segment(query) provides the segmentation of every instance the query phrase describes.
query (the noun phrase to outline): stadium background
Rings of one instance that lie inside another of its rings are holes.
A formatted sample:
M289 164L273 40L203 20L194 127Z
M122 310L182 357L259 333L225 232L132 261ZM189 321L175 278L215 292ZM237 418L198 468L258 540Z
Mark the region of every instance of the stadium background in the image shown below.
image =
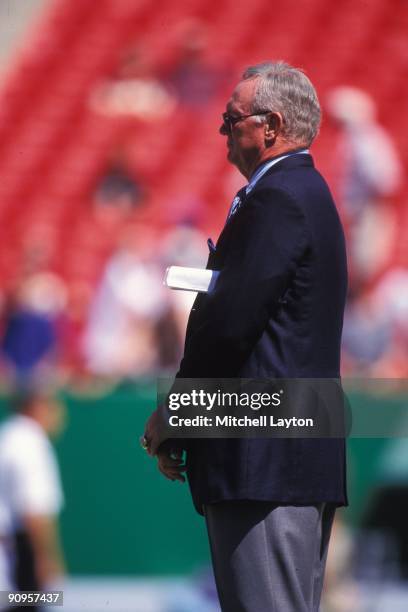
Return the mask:
M154 259L174 227L187 227L214 239L222 225L231 198L244 181L226 162L224 141L218 134L220 115L235 81L245 66L269 58L281 58L304 69L315 84L323 103L333 86L350 85L364 89L378 105L379 121L393 140L405 171L408 161L408 43L408 4L402 0L288 0L280 5L263 0L236 3L229 0L161 0L100 0L25 2L1 2L0 169L0 271L3 319L9 298L24 279L41 272L52 275L53 291L64 295L58 357L52 360L53 380L57 380L68 409L67 427L57 446L67 503L61 518L63 540L70 577L129 577L198 576L208 563L208 548L201 519L193 513L187 490L160 478L153 463L138 449L138 437L155 402L155 373L170 373L175 356L149 368L111 375L92 369L80 349L81 334L110 258L131 235L143 246L143 257ZM356 530L380 483L378 467L387 440L351 440L350 445L350 506L344 521ZM390 271L406 269L408 256L408 184L405 177L388 202L396 229L385 259L364 282L364 291L371 292ZM317 165L336 193L339 189L338 128L327 117L312 151ZM385 361L384 377L406 377L407 361L398 348L398 357ZM347 374L380 376L381 366L363 369L346 355ZM186 610L154 603L151 593L149 603L133 602L141 610ZM4 405L10 385L10 368L5 364L2 373ZM109 190L119 176L121 188L110 201ZM161 268L168 254L154 264ZM133 82L129 89L115 87Z

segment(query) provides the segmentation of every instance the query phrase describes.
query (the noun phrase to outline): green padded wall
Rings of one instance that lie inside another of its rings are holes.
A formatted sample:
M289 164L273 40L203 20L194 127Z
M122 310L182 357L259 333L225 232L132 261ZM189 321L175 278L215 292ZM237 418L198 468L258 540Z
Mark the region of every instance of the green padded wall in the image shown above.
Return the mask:
M156 403L155 387L142 387L120 390L102 399L68 398L68 422L66 431L57 446L67 503L61 519L64 547L70 572L78 574L177 574L189 572L209 562L209 552L203 518L195 513L189 496L188 485L166 480L157 470L156 460L149 457L139 446L139 436L144 432L144 424Z

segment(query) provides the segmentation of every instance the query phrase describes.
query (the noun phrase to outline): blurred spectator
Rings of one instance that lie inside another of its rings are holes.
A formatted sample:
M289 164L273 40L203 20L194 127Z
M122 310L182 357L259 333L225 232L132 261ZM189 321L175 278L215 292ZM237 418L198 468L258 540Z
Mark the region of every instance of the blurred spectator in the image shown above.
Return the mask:
M360 89L342 86L332 90L328 96L327 105L329 114L341 128L342 136L338 151L340 201L349 227L349 252L351 256L352 274L357 282L363 282L373 277L388 261L395 232L395 221L390 199L401 187L402 171L400 160L391 137L377 121L375 103L369 95Z
M95 187L93 197L93 215L100 231L108 230L108 233L129 220L135 210L143 204L147 194L145 186L138 177L133 169L130 169L124 150L121 148L112 154L106 168Z
M208 254L208 249L205 236L197 228L186 226L179 226L169 231L164 238L162 245L162 253L161 258L163 271L171 265L202 268L205 267ZM182 348L185 336L186 327L189 314L197 293L188 291L180 291L167 289L167 299L170 304L170 311L175 323L177 337L175 358L172 365L177 366L182 356Z
M43 222L45 223L37 223L33 226L31 223L23 228L21 237L22 241L22 249L19 274L23 277L27 278L35 274L48 271L58 248L58 231L55 225Z
M350 374L369 376L376 364L388 354L392 346L392 327L391 322L382 312L377 309L371 292L353 292L349 294L344 318L343 341L344 356L343 365L343 372Z
M20 384L26 384L33 378L45 374L48 369L55 366L57 345L56 326L56 319L65 306L66 295L64 283L56 276L49 272L42 272L21 280L11 300L5 317L4 334L1 345L4 358L12 376Z
M89 308L93 294L93 288L88 282L78 280L71 283L68 288L67 296L67 304L64 311L57 321L57 334L59 346L59 364L60 384L67 382L72 384L78 381L85 375L85 367L82 343L82 339L89 311Z
M205 267L208 256L208 251L207 240L204 234L198 228L187 225L180 225L168 231L163 237L161 249L161 261L165 267L172 265L196 267L200 268Z
M155 327L166 308L166 296L163 285L163 272L155 262L157 250L156 236L147 226L136 229L128 228L122 237L120 246L108 261L91 307L89 319L84 338L84 351L87 367L91 373L105 377L135 377L154 373L158 363L158 354Z
M63 504L63 496L58 468L54 451L48 439L47 435L56 435L61 429L64 413L63 406L49 395L35 392L22 395L15 400L15 412L0 429L0 579L1 589L35 591L50 588L62 577L63 571L62 553L59 541L57 519Z
M361 608L357 584L353 576L354 546L353 532L342 519L340 513L337 512L333 525L326 567L326 571L322 601L322 610L325 612L361 612Z
M211 65L205 60L205 51L208 45L208 36L207 25L197 17L185 19L179 24L176 34L178 50L178 56L175 60L174 65L169 69L166 81L174 91L179 101L183 106L193 108L206 108L226 81L226 71L219 66Z
M126 210L131 209L139 202L143 195L142 189L133 176L130 175L125 167L119 163L113 164L107 168L96 189L95 198L97 205L104 206L115 206Z
M395 268L388 271L381 279L373 290L373 299L376 309L390 325L392 330L392 344L391 349L382 361L378 363L373 374L380 378L393 377L408 378L408 270L403 268Z
M163 212L164 221L171 227L179 226L184 227L200 227L205 221L208 216L208 204L200 195L188 189L186 185L181 189L166 199L165 209Z
M408 271L398 267L387 272L373 288L359 291L354 290L350 293L345 313L343 337L344 361L344 373L382 378L406 378L408 374Z
M406 519L408 510L408 441L406 437L400 437L393 439L388 439L375 465L376 471L375 487L363 518L364 527L372 534L376 536L379 546L393 548L393 556L399 572L405 581L408 580L408 524ZM402 414L396 430L400 432L406 431L408 419L406 412ZM408 388L406 377L402 385L402 394L406 399ZM384 558L384 550L381 554Z
M408 268L397 267L390 270L382 277L374 290L374 299L380 309L384 311L398 329L400 334L402 334L407 341L408 337Z
M110 79L98 84L91 94L90 105L95 112L111 117L134 117L143 121L152 121L169 117L175 108L176 102L168 87L155 76L153 67L148 62L149 53L135 47L127 51L122 58L117 70Z

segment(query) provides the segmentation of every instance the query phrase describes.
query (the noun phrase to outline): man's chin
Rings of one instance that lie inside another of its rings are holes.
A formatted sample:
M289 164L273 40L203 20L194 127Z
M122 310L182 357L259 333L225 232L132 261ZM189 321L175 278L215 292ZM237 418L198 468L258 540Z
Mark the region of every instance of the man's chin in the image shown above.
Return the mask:
M233 165L241 172L241 170L239 162L239 158L236 157L231 149L229 149L227 154L227 158L230 164L231 163Z
M235 159L232 150L229 148L227 152L227 158L230 163L235 164Z

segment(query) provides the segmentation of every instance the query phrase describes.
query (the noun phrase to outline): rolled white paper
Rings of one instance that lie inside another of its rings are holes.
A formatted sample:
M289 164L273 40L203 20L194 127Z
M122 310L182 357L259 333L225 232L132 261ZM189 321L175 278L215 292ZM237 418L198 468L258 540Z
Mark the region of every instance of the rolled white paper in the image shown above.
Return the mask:
M219 272L220 271L215 271L204 269L176 266L170 266L166 271L164 282L165 285L172 289L200 292L206 293L212 291L215 285Z

